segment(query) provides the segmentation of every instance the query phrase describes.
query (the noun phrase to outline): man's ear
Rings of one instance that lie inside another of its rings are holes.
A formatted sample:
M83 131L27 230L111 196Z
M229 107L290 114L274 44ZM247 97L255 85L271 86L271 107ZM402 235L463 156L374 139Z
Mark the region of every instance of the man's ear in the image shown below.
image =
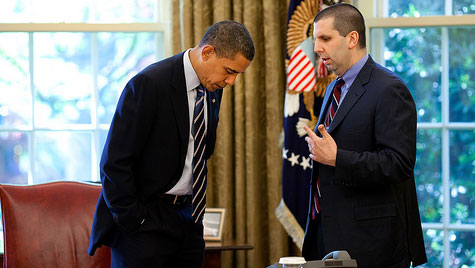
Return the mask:
M210 57L212 57L215 52L214 47L210 45L205 45L201 50L201 56L203 61L207 61Z
M348 48L352 49L353 48L358 44L359 36L358 32L356 31L352 31L347 35L348 41Z

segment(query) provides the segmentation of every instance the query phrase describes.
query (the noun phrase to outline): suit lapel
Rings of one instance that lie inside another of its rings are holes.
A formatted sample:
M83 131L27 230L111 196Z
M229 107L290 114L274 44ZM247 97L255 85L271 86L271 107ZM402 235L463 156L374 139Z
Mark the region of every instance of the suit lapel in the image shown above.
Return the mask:
M365 90L364 85L369 82L369 78L374 68L374 62L370 56L366 63L360 71L348 91L345 97L340 105L333 121L332 122L328 131L330 133L341 123L351 109L357 102L361 96L365 93L366 89Z
M174 113L179 131L180 139L181 137L182 144L188 144L188 137L190 130L189 121L190 123L189 114L188 101L184 71L183 60L183 53L177 55L174 59L173 64L172 78L170 92L171 103L172 103ZM187 146L182 146L182 154L186 154L185 149L186 151Z
M172 67L173 68L171 85L170 90L170 97L179 132L180 138L182 144L188 144L188 140L190 131L190 123L188 103L188 98L186 88L186 84L184 72L183 59L184 52L175 56ZM213 148L216 135L216 131L219 110L220 94L217 92L213 92L207 91L206 95L207 105L207 135L206 139L208 145L213 144ZM182 146L180 149L180 155L186 155L187 146ZM207 152L209 147L207 146ZM209 151L211 151L212 147Z
M324 100L323 100L319 116L318 122L314 131L318 134L317 129L319 125L324 123L325 118L327 109L328 109L330 102L331 104L331 100L330 96L332 95L332 91L335 83L336 83L336 80L333 80L327 87L325 93Z
M216 128L216 123L215 119L213 115L213 111L215 103L216 103L216 99L213 93L208 91L207 91L206 97L207 95L207 127L208 133L210 129L212 129ZM207 143L209 143L210 135L208 135L206 136L207 140Z
M208 117L207 130L206 141L207 145L206 150L206 157L209 158L214 150L215 143L216 139L216 131L218 123L219 117L220 104L223 90L217 90L212 92L208 91L207 94L207 105L208 109L207 113Z
M338 109L338 110L333 121L332 122L328 131L330 133L341 123L344 118L348 113L352 107L358 100L363 94L366 90L362 87L357 79L355 79L355 80L350 88L343 101Z

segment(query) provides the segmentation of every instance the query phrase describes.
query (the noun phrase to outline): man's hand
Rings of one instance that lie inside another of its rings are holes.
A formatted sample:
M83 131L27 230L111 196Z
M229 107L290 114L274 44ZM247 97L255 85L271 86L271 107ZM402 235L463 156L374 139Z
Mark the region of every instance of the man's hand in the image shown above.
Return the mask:
M308 126L303 126L308 135L305 139L308 144L310 153L309 157L313 160L325 165L332 166L336 166L336 162L337 146L334 140L326 130L323 124L318 125L318 130L321 134L322 138L318 137Z

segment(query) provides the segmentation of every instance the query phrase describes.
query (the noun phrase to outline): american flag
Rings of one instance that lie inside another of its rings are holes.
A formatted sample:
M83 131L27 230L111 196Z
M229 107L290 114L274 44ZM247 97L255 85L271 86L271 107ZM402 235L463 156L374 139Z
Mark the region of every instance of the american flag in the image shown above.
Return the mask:
M313 51L313 45L312 41L310 37L303 42L295 49L290 58L287 70L288 73L287 76L288 89L291 91L302 92L309 92L314 90L316 85L315 55Z
M302 246L308 210L311 172L312 168L312 161L309 157L308 146L304 139L305 133L302 126L311 124L314 111L319 111L321 106L322 98L315 96L310 104L305 99L304 94L314 95L314 91L317 84L316 57L313 51L312 32L308 36L304 36L292 44L289 55L287 55L288 62L287 71L287 84L288 88L286 92L284 112L284 135L282 182L282 199L280 205L276 209L276 215L286 231L298 247ZM300 19L303 15L301 7L310 5L312 10L306 13L305 22L298 30L300 34L304 28L308 28L317 12L314 7L318 8L318 0L291 0L289 4L289 31L291 31L291 17L295 12ZM289 38L287 48L289 54Z

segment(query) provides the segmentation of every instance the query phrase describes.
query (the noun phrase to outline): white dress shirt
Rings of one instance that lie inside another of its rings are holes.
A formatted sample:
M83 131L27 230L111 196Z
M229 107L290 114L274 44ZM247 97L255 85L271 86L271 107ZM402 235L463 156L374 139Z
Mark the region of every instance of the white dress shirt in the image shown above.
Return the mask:
M190 49L184 52L183 58L184 70L188 100L190 130L189 135L187 152L183 172L181 177L175 186L165 193L175 195L192 195L192 165L194 149L194 139L192 133L193 123L193 116L197 93L195 89L197 87L200 85L200 81L191 63L189 56ZM207 105L207 101L204 102L204 109L205 115L207 115ZM207 116L205 118L205 130L206 132L207 120ZM205 92L205 100L206 100L206 90Z

